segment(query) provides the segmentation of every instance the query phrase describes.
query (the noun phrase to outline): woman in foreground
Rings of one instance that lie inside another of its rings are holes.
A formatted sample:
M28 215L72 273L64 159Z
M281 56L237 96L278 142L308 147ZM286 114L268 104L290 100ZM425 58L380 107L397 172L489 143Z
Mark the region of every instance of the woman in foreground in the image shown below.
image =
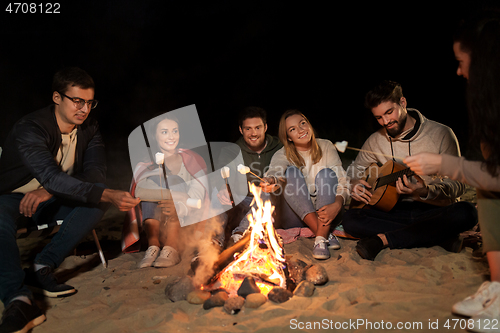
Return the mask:
M404 162L418 174L440 174L476 187L479 221L483 239L483 250L486 254L490 270L490 281L483 282L477 293L453 305L453 313L470 317L476 323L473 331L480 332L500 331L500 224L498 220L500 216L500 136L498 128L500 121L500 14L495 12L484 12L464 23L455 38L453 48L459 64L457 74L467 79L467 101L470 121L475 141L480 144L480 148L484 161L468 161L461 157L423 153L406 158Z

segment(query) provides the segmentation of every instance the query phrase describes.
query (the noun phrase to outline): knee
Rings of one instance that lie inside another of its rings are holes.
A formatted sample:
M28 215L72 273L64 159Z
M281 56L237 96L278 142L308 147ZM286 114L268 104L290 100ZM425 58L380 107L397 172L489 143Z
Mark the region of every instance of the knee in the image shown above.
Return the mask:
M351 209L345 211L342 216L342 224L344 228L344 230L351 234L358 234L359 230L363 229L363 217L361 213L361 209Z
M332 169L326 168L322 168L317 174L315 178L315 184L319 194L324 195L336 195L338 183L337 175Z
M337 175L335 171L329 168L324 168L320 170L319 170L316 176L316 180L323 179L337 179Z

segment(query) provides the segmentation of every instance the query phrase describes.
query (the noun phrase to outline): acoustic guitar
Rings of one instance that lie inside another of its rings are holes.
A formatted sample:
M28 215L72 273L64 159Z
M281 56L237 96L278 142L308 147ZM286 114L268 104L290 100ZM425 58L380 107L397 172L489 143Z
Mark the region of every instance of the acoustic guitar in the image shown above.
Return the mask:
M410 169L399 163L390 160L380 167L375 163L371 164L365 171L363 176L361 179L366 181L372 188L368 190L373 194L368 205L363 202L352 199L349 208L375 208L387 212L393 208L399 199L399 194L394 183L405 174L408 178L412 176L417 177L421 182L421 178L418 176ZM421 201L418 196L412 198L417 201Z

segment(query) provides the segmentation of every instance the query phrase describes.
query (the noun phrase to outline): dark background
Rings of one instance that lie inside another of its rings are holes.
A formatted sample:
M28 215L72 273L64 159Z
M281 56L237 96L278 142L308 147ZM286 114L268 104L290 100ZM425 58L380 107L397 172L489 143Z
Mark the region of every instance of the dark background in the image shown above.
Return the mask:
M127 137L133 129L154 116L187 105L196 104L207 141L234 141L238 138L237 111L248 105L261 106L268 111L269 132L276 135L279 117L287 108L298 108L306 114L320 137L333 141L348 140L350 146L361 147L364 141L378 126L369 112L363 106L364 95L378 80L389 79L401 82L409 107L418 109L427 117L453 127L466 156L476 148L468 142L467 114L464 99L465 80L456 76L456 63L452 49L452 34L459 19L479 7L496 2L458 0L454 1L382 2L331 2L327 5L311 4L291 4L287 1L224 1L199 3L176 1L80 1L61 5L60 14L6 13L8 2L2 1L0 17L0 109L1 115L0 146L15 121L24 115L51 103L51 84L53 73L63 66L78 66L86 70L96 81L96 98L101 102L91 115L99 120L111 162L127 162L116 157L127 152ZM356 154L346 153L345 158L352 158Z

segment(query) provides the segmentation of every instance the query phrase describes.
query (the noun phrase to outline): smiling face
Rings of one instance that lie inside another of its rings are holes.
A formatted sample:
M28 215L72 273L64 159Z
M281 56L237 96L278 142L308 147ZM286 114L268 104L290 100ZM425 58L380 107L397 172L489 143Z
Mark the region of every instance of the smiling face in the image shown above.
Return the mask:
M312 130L307 120L302 116L298 114L294 114L285 119L285 125L287 133L287 139L292 142L293 142L297 150L303 151L308 150L311 146Z
M167 155L171 155L176 153L176 149L178 145L180 136L177 122L173 120L168 119L164 119L157 125L156 132L156 139L159 147L162 152Z
M55 115L60 131L65 134L70 133L77 125L81 125L87 118L91 110L86 102L82 108L76 107L72 100L61 95L57 91L53 91L53 100L55 104ZM86 100L93 100L94 96L94 89L91 88L87 89L82 89L76 86L69 86L65 93L68 97L75 98L80 98Z
M455 56L455 57L458 62L457 74L458 76L462 76L466 79L470 78L469 77L469 73L470 61L471 61L469 53L462 50L460 42L455 42L453 45L453 49Z
M407 120L406 99L402 97L399 104L391 101L382 102L376 107L371 110L378 123L385 128L390 136L395 137L404 131L408 125Z
M239 127L240 133L241 133L246 144L252 151L258 151L262 150L265 146L266 142L265 141L266 138L267 124L265 124L261 118L247 118L242 122L242 126Z

